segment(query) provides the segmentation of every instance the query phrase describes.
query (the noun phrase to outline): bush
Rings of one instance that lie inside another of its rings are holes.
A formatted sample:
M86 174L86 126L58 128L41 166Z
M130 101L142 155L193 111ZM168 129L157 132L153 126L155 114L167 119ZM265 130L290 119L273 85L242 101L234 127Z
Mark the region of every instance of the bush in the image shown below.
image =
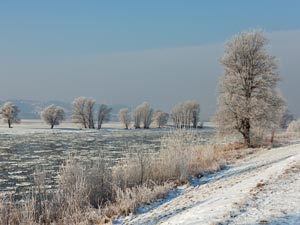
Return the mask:
M288 124L287 132L298 132L296 133L300 132L300 120L295 120L291 122L290 122L289 126Z

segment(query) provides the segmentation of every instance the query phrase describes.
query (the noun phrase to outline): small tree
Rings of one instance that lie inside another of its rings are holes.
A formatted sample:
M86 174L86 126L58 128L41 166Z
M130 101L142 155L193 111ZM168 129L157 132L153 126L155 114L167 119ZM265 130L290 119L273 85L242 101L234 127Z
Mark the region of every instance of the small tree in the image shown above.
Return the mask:
M180 104L176 104L172 109L170 113L172 121L173 121L173 125L177 128L180 128L182 125L184 120L183 116L184 118L183 111L184 111L183 108L183 103L178 103Z
M112 110L112 108L110 108L106 105L105 104L101 104L99 107L97 120L98 122L98 129L101 129L101 127L103 123L104 122L105 122L109 121L110 117L110 114Z
M20 119L18 118L18 114L20 111L17 106L10 102L6 102L0 109L0 115L4 122L7 123L9 128L13 128L12 127L11 125L15 123L20 123Z
M73 102L72 115L72 119L74 123L76 123L80 124L85 128L89 127L88 126L88 119L86 113L86 109L85 111L87 99L86 97L77 97Z
M169 114L165 112L163 112L159 110L157 110L154 114L154 120L158 127L158 128L162 128L161 127L166 125L168 121L169 117Z
M279 80L279 76L277 70L277 65L274 57L267 54L265 47L267 40L260 31L252 31L248 32L244 32L235 37L226 44L226 50L221 62L224 67L224 75L221 80L220 85L220 93L218 101L218 108L216 116L216 120L222 133L226 134L238 131L243 137L245 145L249 147L251 144L251 134L253 130L258 128L266 130L271 129L273 134L274 129L279 125L280 120L285 104L283 99L277 91L277 84Z
M74 123L78 123L82 125L85 128L94 128L94 111L95 101L92 99L84 97L79 97L73 101L72 120L73 118Z
M136 129L140 129L141 128L142 116L142 108L140 104L139 106L137 106L134 110L132 114L132 119L134 124L134 128Z
M122 110L121 108L118 115L120 120L124 125L126 130L127 128L128 130L128 128L131 122L131 117L128 109L126 108L123 108Z
M141 111L141 116L143 124L143 128L145 129L149 129L152 122L153 113L154 111L151 107L149 103L145 102L144 103L140 105Z
M65 118L65 110L61 107L54 105L48 105L41 113L41 119L45 121L45 122L51 126L51 128L52 130L55 125L59 125Z

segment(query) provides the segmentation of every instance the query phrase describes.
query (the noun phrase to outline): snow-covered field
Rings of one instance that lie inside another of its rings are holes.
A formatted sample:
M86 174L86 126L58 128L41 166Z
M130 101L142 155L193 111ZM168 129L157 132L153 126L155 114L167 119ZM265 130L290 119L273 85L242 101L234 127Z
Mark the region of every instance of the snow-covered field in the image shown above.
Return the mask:
M80 129L75 125L69 122L64 123L52 130L49 126L38 120L23 120L21 124L14 124L12 129L7 128L6 124L0 124L0 192L9 191L28 191L31 189L33 174L37 167L41 167L47 174L47 184L51 189L56 183L57 171L65 159L71 154L80 161L89 163L101 156L113 163L127 156L129 151L135 148L142 148L151 151L158 151L161 137L169 132L170 129L154 129L145 130L141 129L137 130L132 129L128 130L124 130L120 123L110 123L104 124L103 129L99 130ZM203 137L204 142L208 140L214 133L213 129L202 129L196 131L199 136Z
M120 218L115 224L149 225L154 224L182 224L186 225L215 224L287 224L300 224L300 144L295 144L290 146L261 151L249 156L224 170L218 173L204 177L193 182L193 185L180 187L165 198L153 205L142 207L136 215Z

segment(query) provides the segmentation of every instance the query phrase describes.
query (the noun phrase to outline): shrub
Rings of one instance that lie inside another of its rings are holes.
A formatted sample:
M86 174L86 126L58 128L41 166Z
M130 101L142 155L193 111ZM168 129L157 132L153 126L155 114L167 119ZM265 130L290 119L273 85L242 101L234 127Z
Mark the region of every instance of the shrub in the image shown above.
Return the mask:
M287 132L298 132L296 133L300 132L300 120L295 120L291 122L290 122L289 126L288 124Z

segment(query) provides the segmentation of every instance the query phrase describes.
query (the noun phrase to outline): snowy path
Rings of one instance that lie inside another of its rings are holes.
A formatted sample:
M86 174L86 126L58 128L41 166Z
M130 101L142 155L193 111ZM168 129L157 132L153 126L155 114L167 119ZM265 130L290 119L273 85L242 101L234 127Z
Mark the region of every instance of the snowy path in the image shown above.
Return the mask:
M300 224L300 144L263 151L253 154L230 168L200 180L206 184L192 186L187 188L178 196L161 204L145 213L140 213L123 219L122 224L141 224L145 225L158 224L193 224L197 225L204 224L289 224Z

